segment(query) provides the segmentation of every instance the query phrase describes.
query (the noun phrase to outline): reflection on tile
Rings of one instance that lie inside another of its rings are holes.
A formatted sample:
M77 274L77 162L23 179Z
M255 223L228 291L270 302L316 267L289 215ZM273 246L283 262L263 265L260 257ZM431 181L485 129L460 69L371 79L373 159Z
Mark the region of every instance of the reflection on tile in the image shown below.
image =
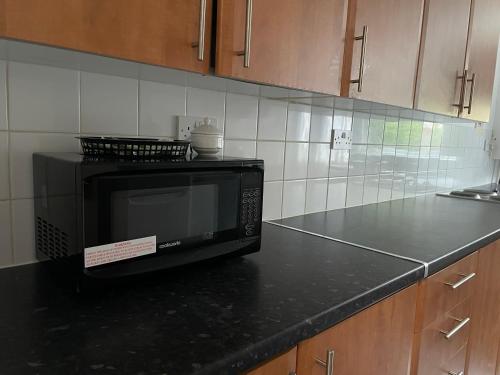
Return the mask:
M391 199L392 188L393 174L380 174L379 178L379 182L378 199L377 197L378 202L382 202L387 201Z
M334 110L333 125L333 129L348 130L352 130L352 121L353 113L350 111L336 109Z
M288 116L286 134L286 141L299 141L306 142L309 140L309 136L311 117L311 107L307 105L299 104L295 104L291 103L288 108Z
M438 172L434 171L435 172L429 172L427 175L426 193L436 192L437 190L438 184L437 186L438 178Z
M258 141L257 144L257 158L264 160L265 166L264 181L274 181L283 179L284 164L285 142L268 142Z
M377 175L367 175L369 176L365 176L364 184L363 199L363 204L367 204L376 203L378 198L379 182L379 176Z
M285 165L284 178L285 180L306 178L307 176L308 155L309 145L308 143L288 143L287 141L285 152Z
M408 147L404 146L397 146L396 149L395 163L394 167L394 171L399 172L405 172L406 170L407 161L408 155Z
M381 162L382 146L380 145L368 145L367 150L365 170L365 174L369 175L370 174L379 174L381 166Z
M366 145L353 145L350 151L349 166L349 176L359 176L365 174L365 166L367 147Z
M330 159L330 168L329 177L343 177L348 175L349 151L350 150L331 150Z
M423 125L422 131L421 146L431 146L433 123L431 122L424 122Z
M370 120L368 138L368 144L382 144L384 135L385 117L377 115L371 115Z
M426 172L421 172L417 174L416 181L415 194L418 195L422 195L426 193L427 191L427 177L428 173ZM406 196L406 191L405 194Z
M431 141L431 146L436 147L437 147L441 146L443 135L443 125L439 123L434 123L433 125Z
M428 170L430 154L430 147L421 147L420 150L418 166L418 171L421 172L426 171Z
M355 177L349 177L348 182L346 198L346 207L349 207L361 205L363 201L363 194L364 182L365 176L357 176Z
M391 118L387 117L385 123L384 133L383 144L386 145L396 145L398 137L398 125L399 123L397 118Z
M322 211L326 210L327 199L328 179L307 179L307 187L306 200L305 213L310 213Z
M434 171L438 169L438 167L440 156L440 148L435 147L431 147L430 150L429 157L428 170L430 171Z
M355 145L356 143L361 144L366 144L368 140L368 133L370 121L370 115L366 113L358 112L353 113L352 130L352 141Z
M411 120L401 118L399 121L398 135L397 140L397 145L409 145L410 140L411 128L412 123Z
M409 144L411 146L419 146L421 145L422 137L423 125L423 121L417 120L412 120L410 135Z
M310 142L324 142L329 143L330 141L332 125L333 117L333 113L332 109L328 108L313 106L312 109L311 121L310 136Z
M420 149L421 148L412 146L408 148L408 154L406 166L406 171L409 172L416 172L418 171L419 161Z
M306 180L295 180L293 181L285 181L283 191L283 198L282 217L287 217L300 215L304 214L305 209L306 193Z
M392 195L391 199L400 199L404 198L405 180L405 173L394 173L393 178L392 191Z
M281 218L282 203L282 199L283 181L276 181L274 182L265 182L264 185L263 210L263 220L270 220L277 219Z
M347 182L347 178L333 178L329 180L328 188L327 209L331 210L345 207L346 203Z
M309 148L308 171L307 178L317 178L328 177L329 171L330 149L330 144L310 143Z
M406 173L405 175L404 198L414 197L416 193L417 187L417 173ZM424 181L424 188L425 186L425 179Z
M395 158L396 148L393 146L383 146L382 152L381 167L381 173L392 173L394 170Z
M266 99L260 99L259 105L258 136L258 140L285 140L287 115L287 103L282 101Z

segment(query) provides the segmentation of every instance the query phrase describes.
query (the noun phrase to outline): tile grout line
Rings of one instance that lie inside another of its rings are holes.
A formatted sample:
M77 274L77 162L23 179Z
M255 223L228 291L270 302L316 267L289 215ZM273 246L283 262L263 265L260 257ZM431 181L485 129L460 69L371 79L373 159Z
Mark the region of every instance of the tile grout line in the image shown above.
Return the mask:
M301 229L278 223L271 221L263 221L263 222L280 227L311 235L322 238L341 243L359 248L378 253L382 254L396 258L405 260L420 264L424 266L424 278L428 276L429 263L413 258L403 256L366 246L347 241L316 233Z
M15 254L14 251L14 224L13 226L14 218L13 196L12 181L12 165L11 167L12 159L11 134L10 127L10 111L9 104L10 100L9 85L9 69L10 61L6 61L5 73L6 77L5 81L6 103L6 111L7 131L8 135L7 138L8 164L8 177L9 181L8 186L9 190L8 194L9 198L9 220L10 230L11 264L14 265Z

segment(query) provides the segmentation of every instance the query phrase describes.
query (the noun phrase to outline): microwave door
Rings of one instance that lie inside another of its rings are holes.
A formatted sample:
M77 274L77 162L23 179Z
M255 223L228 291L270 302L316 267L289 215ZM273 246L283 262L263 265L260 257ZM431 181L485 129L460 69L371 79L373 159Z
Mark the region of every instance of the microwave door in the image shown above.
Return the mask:
M218 219L219 197L218 186L213 185L194 185L178 187L171 187L137 190L116 191L111 194L112 232L114 242L130 239L152 236L157 236L157 243L173 243L177 241L186 241L198 239L210 239L219 227Z

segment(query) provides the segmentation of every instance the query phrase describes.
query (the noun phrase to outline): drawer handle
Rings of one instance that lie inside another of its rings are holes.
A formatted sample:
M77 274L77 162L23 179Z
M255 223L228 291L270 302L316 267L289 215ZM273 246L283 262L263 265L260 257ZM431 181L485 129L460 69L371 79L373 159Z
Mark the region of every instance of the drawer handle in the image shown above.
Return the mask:
M445 285L447 285L451 287L452 289L456 289L462 285L476 276L476 273L472 273L467 275L463 274L458 274L461 276L465 276L457 282L455 283L446 282Z
M448 375L464 375L464 371L457 372L451 371L450 372L449 370Z
M334 350L327 350L326 355L327 353L327 360L325 361L319 358L314 358L316 362L317 363L322 366L326 368L326 375L333 375L333 368L334 354L335 354Z
M456 334L466 325L470 322L470 318L468 317L463 319L453 318L460 323L454 327L454 328L449 331L445 331L441 330L440 332L446 336L443 336L447 339L450 339Z

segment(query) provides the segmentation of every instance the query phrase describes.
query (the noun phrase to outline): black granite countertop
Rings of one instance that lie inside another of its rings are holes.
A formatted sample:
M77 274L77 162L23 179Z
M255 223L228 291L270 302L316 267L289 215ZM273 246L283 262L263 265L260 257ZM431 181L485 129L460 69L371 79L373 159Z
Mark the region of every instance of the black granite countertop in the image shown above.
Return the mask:
M127 283L77 295L66 281L50 272L48 264L36 264L0 270L0 371L1 375L20 374L138 374L233 374L251 368L380 300L412 284L423 277L423 265L268 224L264 224L262 248L260 252L243 257L202 264L131 280Z
M500 237L500 204L436 196L432 194L424 196L312 214L274 221L275 223L314 233L349 243L417 260L428 265L428 274L431 275Z

